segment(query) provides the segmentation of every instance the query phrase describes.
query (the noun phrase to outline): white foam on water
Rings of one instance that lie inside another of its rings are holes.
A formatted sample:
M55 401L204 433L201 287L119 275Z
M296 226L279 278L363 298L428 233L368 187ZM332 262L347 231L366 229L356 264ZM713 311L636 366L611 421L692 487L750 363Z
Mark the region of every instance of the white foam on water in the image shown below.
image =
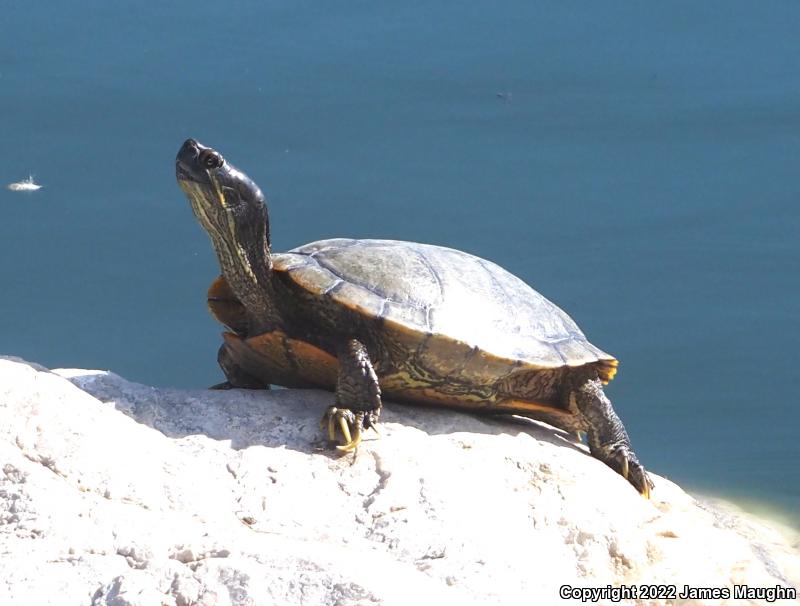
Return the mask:
M43 186L35 182L33 175L29 175L28 178L18 182L11 183L7 185L7 189L11 191L36 191L42 188Z

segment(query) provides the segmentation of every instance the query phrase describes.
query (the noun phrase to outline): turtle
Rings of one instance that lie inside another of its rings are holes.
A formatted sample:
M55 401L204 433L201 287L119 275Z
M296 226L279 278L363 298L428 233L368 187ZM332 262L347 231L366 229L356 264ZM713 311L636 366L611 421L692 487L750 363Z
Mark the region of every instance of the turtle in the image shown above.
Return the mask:
M618 360L591 344L569 315L510 272L492 262L452 248L407 241L337 238L312 242L283 253L272 252L266 198L254 181L213 149L188 138L177 153L175 173L197 219L210 238L222 271L208 289L207 302L212 315L227 328L217 358L227 380L217 388L269 389L271 385L320 388L335 392L334 402L323 415L320 425L340 451L355 451L365 430L377 427L384 397L394 402L449 407L480 413L517 415L540 421L586 439L590 454L627 479L638 492L649 498L653 483L634 452L628 434L602 387L617 374Z

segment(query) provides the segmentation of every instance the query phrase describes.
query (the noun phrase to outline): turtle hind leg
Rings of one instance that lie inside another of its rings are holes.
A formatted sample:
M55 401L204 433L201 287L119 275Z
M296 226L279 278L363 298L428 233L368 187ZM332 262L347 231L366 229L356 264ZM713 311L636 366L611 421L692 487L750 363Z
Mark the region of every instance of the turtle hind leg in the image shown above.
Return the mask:
M270 389L270 385L263 382L244 371L233 359L226 343L223 343L218 352L218 362L226 377L227 381L212 386L210 389L218 390L233 389L237 388L242 389Z
M570 395L570 407L574 406L582 417L586 425L587 441L592 455L605 463L624 477L645 497L649 498L653 483L632 449L629 437L621 420L614 410L602 387L602 382L595 374L583 375L574 381Z
M340 451L348 452L356 449L361 440L363 430L375 427L380 415L382 405L380 385L367 351L363 344L357 340L351 338L338 354L339 366L335 404L327 409L321 421L321 427L327 428L328 436L332 442L337 441L337 430L341 433L345 443L336 447Z

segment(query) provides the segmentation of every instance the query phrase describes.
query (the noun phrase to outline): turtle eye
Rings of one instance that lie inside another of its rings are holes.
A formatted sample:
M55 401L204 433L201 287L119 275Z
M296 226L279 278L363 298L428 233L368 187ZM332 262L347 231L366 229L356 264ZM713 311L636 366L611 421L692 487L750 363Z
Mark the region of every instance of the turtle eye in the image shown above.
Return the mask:
M200 163L207 169L215 169L220 167L225 163L222 157L219 153L212 149L203 149L200 153L198 158Z

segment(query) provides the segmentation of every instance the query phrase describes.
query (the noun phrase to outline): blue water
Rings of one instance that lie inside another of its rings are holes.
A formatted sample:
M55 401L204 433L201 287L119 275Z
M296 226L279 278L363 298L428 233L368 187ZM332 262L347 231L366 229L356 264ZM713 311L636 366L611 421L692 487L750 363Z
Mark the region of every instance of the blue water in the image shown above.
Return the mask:
M68 3L4 3L0 20L0 183L10 183L33 173L46 188L32 194L0 192L0 350L48 365L110 369L131 379L158 385L202 387L222 380L215 361L220 329L206 313L203 292L218 270L211 248L174 181L173 156L188 135L217 147L258 181L270 199L274 247L280 251L315 239L340 236L408 239L454 246L496 261L516 273L568 311L597 345L619 357L622 369L608 390L646 466L690 488L763 505L800 523L798 362L800 270L800 4L793 2L562 3L558 2L175 2L156 4L73 0Z

